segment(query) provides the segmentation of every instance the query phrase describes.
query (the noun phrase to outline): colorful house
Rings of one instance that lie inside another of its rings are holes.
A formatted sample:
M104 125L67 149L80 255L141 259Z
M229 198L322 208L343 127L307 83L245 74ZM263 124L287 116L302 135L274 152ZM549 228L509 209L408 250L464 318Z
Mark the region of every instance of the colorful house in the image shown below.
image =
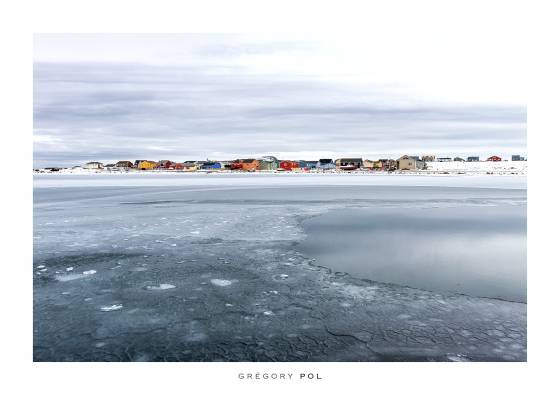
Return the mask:
M491 156L486 160L489 161L496 162L501 161L503 160L499 157L494 155L495 156Z
M242 160L238 159L236 159L230 163L230 170L243 170Z
M335 162L337 169L344 170L355 170L361 167L362 167L363 162L362 158L340 158L335 161Z
M138 163L138 169L141 170L151 170L155 169L158 165L158 162L151 161L147 160L145 160Z
M280 162L276 157L272 156L265 156L259 160L259 170L272 171L273 171L279 168Z
M285 160L284 160L280 162L279 170L287 171L291 171L299 168L299 163L295 161Z
M199 166L196 161L185 161L183 162L184 170L187 171L197 171L199 168Z
M133 165L134 168L138 168L138 165L142 162L147 161L144 159L142 160L135 160L134 164Z
M316 167L317 169L326 170L331 170L336 168L336 166L333 160L331 159L318 159L320 160L316 163Z
M259 161L255 159L242 159L241 162L241 169L244 171L250 171L252 172L258 170L259 166Z
M118 161L115 165L115 167L120 168L132 168L133 166L132 162L128 161Z
M185 170L185 165L181 163L174 163L167 169L172 170L181 171Z
M169 169L171 165L172 165L175 163L169 160L160 160L158 163L157 168L162 169Z
M316 161L312 161L302 160L298 162L299 166L299 168L305 171L308 171L316 168L317 163Z
M211 161L206 161L201 164L200 169L205 170L218 170L222 168L221 164L219 162Z

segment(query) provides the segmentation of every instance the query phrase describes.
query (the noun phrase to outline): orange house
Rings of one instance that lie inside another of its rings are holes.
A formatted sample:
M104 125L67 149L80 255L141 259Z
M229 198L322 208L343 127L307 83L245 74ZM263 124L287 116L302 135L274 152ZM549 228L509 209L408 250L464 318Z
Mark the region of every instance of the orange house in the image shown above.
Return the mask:
M244 171L255 171L258 169L259 165L259 161L255 159L242 159L241 162L241 169Z

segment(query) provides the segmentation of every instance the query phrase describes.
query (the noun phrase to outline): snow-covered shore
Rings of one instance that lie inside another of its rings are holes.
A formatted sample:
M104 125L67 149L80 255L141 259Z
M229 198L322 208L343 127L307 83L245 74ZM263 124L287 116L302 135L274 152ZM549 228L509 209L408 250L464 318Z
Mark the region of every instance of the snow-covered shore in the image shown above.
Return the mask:
M498 175L527 175L528 161L478 162L454 162L426 162L426 170L407 170L390 172L391 174L400 175L408 175L413 174L417 175L458 174L468 174L475 175L479 174ZM45 169L36 169L35 174L74 174L78 175L99 174L105 174L116 175L125 174L129 175L136 174L206 174L210 173L217 174L241 174L237 171L221 170L214 171L204 170L192 172L165 170L148 170L140 171L133 169L119 170L121 169L86 169L79 167L72 168L63 168L55 172ZM301 170L287 172L283 171L260 171L249 174L319 174L340 175L345 176L351 174L365 174L375 176L387 175L386 171L356 170L351 172L338 170L330 170L326 171L320 170L301 171Z

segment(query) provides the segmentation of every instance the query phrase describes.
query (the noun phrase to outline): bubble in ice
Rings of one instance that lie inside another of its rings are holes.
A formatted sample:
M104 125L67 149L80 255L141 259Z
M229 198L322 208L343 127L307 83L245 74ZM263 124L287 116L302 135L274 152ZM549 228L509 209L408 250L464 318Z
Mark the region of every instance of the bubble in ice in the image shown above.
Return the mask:
M74 270L74 267L68 267L67 266L66 271L70 271Z
M83 274L86 275L92 275L96 273L96 270L86 270L88 271L83 271Z

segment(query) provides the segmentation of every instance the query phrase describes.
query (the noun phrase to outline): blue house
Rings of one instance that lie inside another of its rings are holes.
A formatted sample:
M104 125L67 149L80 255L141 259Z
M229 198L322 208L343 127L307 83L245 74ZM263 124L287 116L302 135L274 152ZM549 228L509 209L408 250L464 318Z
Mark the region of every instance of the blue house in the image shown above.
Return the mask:
M334 169L337 167L332 159L321 159L317 162L316 163L316 168L324 170L329 170Z
M211 161L205 161L207 162L203 162L200 168L204 170L212 170L221 169L221 165L219 162Z
M299 163L299 168L302 169L315 169L317 166L317 162L313 161L309 161L301 160L297 163Z

